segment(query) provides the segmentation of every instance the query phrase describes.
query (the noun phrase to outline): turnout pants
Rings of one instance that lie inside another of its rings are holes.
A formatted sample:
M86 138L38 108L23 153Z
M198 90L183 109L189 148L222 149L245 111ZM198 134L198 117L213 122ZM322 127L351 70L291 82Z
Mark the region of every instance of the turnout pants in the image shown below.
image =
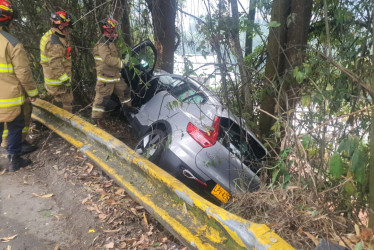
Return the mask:
M114 94L120 99L121 104L126 103L123 105L130 105L130 96L125 96L125 91L128 87L122 78L121 81L116 83L109 83L97 82L95 90L96 92L95 98L93 103L92 114L92 119L100 119L104 117L104 113L110 111L115 108L114 102L111 99L111 95Z
M8 134L7 152L12 155L20 154L22 150L22 131L25 125L24 113L22 111L21 114L15 118L15 120L5 123L7 124ZM0 133L3 133L4 129L4 122L0 122ZM0 142L2 141L2 137L0 137Z
M22 142L24 142L26 140L28 132L29 132L29 128L31 120L32 110L32 105L28 98L27 99L26 97L25 102L22 107L24 118L25 123L22 132ZM8 132L7 123L4 123L4 130L2 134L2 141L1 146L3 147L7 147L8 139Z
M53 98L52 102L53 104L70 112L72 112L72 107L73 97L72 88L70 84L64 84L56 86L45 84L45 87L49 95Z

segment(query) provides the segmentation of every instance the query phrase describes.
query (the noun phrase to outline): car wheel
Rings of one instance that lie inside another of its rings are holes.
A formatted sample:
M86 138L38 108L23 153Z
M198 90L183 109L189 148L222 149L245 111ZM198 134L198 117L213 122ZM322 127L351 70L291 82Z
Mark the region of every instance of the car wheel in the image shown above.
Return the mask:
M135 147L135 152L136 152L154 163L158 163L165 148L167 138L167 134L163 131L159 129L153 129L145 134L140 140Z

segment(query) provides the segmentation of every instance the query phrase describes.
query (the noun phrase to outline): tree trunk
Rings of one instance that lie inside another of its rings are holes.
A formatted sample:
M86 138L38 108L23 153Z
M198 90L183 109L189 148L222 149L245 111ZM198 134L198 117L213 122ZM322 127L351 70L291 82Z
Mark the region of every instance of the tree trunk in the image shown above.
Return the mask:
M121 26L124 42L130 47L134 46L133 45L131 35L131 28L129 15L130 11L128 0L121 0L121 3L122 15L120 19L121 21Z
M283 88L285 97L280 103L282 110L287 111L286 106L289 109L294 109L296 97L300 96L299 95L298 90L299 90L297 81L293 76L293 70L296 66L300 66L303 62L305 46L307 43L310 24L313 0L292 0L291 5L290 16L292 21L289 24L287 35L287 43L285 51L286 56L285 58L285 73L289 72L289 74L286 74L286 80ZM294 18L291 16L294 15Z
M369 220L368 227L373 229L374 225L374 109L372 109L371 112L371 117L370 134L369 139L370 137L369 146L370 150L369 171L369 192L368 196L369 210L369 216L368 214ZM374 42L374 16L373 14L372 21L372 42ZM372 59L374 62L374 56L373 54ZM371 1L374 2L374 0Z
M368 227L373 229L374 225L374 156L374 123L373 125L374 117L374 109L372 109L371 112L371 117L370 134L369 138L370 138L369 146L370 150L369 171L369 191L368 200L369 210L368 214L369 220Z
M248 24L246 32L245 49L245 56L252 54L253 50L253 45L254 25L257 2L259 0L251 0L250 3L250 8L248 16ZM243 87L241 95L243 96L244 102L244 110L248 111L251 116L253 116L253 100L252 96L253 92L252 86L250 82L247 82Z
M116 5L115 11L114 14L114 18L119 22L121 26L122 36L125 43L130 47L132 47L131 32L130 20L129 15L129 5L128 0L120 0L119 5Z
M173 74L175 43L175 25L176 9L177 5L176 0L146 0L148 7L152 14L152 19L154 28L155 44L158 54L158 59L156 67L166 71Z
M310 23L313 0L276 0L273 2L272 17L272 21L276 21L281 24L279 27L270 29L268 44L268 57L265 70L266 86L264 90L261 108L272 115L281 115L284 111L286 114L288 110L293 108L295 104L294 99L298 96L296 80L292 77L292 70L297 66L301 65L303 61L303 52L307 41ZM271 127L274 123L274 119L262 112L260 118L260 132L262 136L269 136Z
M254 25L256 10L258 0L251 0L250 3L250 8L248 16L248 24L246 32L246 36L245 55L247 56L251 54L252 54L253 48L253 41L254 29Z
M289 11L291 0L274 0L271 15L271 21L278 22L280 26L269 29L268 43L267 48L268 52L266 65L265 68L265 80L261 105L261 109L273 115L275 114L276 99L278 86L272 83L276 83L279 77L278 72L282 73L284 66L284 59L283 48L286 43L286 36L287 32L286 25L286 21ZM270 130L274 122L273 118L262 112L259 119L259 129L261 137L268 137L270 134Z

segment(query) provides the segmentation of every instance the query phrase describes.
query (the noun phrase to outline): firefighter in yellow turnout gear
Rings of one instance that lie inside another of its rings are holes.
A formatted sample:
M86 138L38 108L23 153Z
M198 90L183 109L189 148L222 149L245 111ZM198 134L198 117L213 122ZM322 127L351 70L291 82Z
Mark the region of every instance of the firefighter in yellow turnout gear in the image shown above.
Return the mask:
M54 104L72 113L72 108L73 96L71 84L71 73L72 63L70 54L71 50L68 37L69 33L69 29L73 27L73 21L70 15L63 11L59 11L51 15L52 28L42 36L40 43L40 48L41 64L43 68L44 80L44 85L48 93L53 99Z
M6 0L0 0L0 134L3 134L5 122L7 124L8 134L8 140L7 147L9 164L8 171L13 172L32 163L30 159L25 159L20 157L22 146L22 131L25 125L23 107L26 97L31 101L35 101L38 91L34 80L32 74L28 59L24 48L17 38L8 33L10 23L13 19L15 15L15 11L11 4ZM0 137L0 142L2 141L2 137Z
M115 44L115 41L118 36L116 30L117 22L113 19L104 19L99 23L103 36L95 46L93 52L96 65L97 81L95 90L96 92L92 110L92 118L97 125L100 126L100 121L104 116L105 112L111 111L113 108L113 102L110 95L114 94L118 97L122 105L127 107L130 103L130 97L125 97L125 92L127 85L121 77L120 70L124 67L124 63L121 59L119 51Z

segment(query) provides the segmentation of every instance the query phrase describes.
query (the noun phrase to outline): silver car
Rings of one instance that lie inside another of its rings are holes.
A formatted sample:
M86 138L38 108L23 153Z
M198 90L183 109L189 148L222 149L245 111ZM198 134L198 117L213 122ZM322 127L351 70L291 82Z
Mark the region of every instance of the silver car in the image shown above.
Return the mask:
M233 192L242 192L258 188L260 180L257 174L266 155L267 151L251 131L245 128L243 121L226 109L215 95L200 83L191 78L183 76L170 74L159 71L154 73L154 66L157 59L156 51L149 40L133 48L133 56L139 62L136 69L128 67L122 72L124 77L131 83L133 91L133 105L139 108L138 113L131 115L131 126L140 138L135 148L136 152L147 158L195 190L207 192L221 202L227 202Z

